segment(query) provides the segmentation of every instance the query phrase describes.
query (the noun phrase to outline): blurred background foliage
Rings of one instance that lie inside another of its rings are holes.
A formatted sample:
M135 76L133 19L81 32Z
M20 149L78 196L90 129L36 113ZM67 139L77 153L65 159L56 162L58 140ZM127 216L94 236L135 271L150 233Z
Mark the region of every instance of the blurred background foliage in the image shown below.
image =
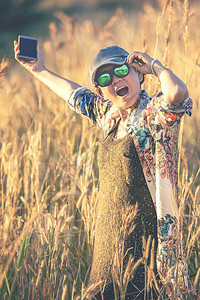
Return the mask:
M179 213L179 222L185 246L190 278L192 283L191 290L197 300L200 288L200 177L199 94L200 72L200 0L157 0L152 1L126 0L96 0L74 1L48 0L22 1L0 0L0 188L0 299L74 299L73 294L81 295L82 285L86 283L92 257L96 200L98 191L98 174L96 164L96 153L103 134L100 130L68 108L65 101L61 99L19 65L14 59L13 41L20 34L34 36L38 38L43 47L46 67L62 76L91 87L88 77L88 65L91 58L100 48L112 44L120 45L130 51L136 49L146 52L162 61L164 65L172 69L187 85L194 105L192 118L184 117L181 123L179 145L180 152L179 189L180 206ZM143 87L151 96L160 89L160 85L153 75L148 75ZM174 285L175 290L179 282L179 277Z
M5 1L0 1L0 30L12 30L13 28L23 26L35 20L36 15L38 14L38 10L37 7L38 3L41 3L41 0L33 0L35 1L29 0L7 0Z
M143 8L144 3L147 3L153 7L156 8L163 6L164 0L100 0L55 0L0 0L0 60L5 54L6 51L8 56L12 57L12 42L19 34L30 35L38 35L42 38L46 37L49 32L48 24L53 21L58 22L54 14L59 10L78 19L82 20L90 18L96 21L99 19L102 22L107 22L110 16L114 14L116 9L120 7L126 12L134 11L137 12L144 9ZM199 0L190 0L190 3L195 3Z

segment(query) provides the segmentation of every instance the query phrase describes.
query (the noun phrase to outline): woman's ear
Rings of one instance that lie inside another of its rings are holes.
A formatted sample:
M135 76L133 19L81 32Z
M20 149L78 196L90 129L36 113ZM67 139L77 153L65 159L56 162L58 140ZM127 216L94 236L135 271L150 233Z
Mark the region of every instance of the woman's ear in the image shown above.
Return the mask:
M144 81L144 74L139 72L138 77L139 75L140 86Z
M103 93L101 88L100 87L96 87L95 89L96 93L103 97Z
M139 72L136 68L133 67L135 71L138 75L140 83L140 87L141 85L144 81L145 77L143 73Z

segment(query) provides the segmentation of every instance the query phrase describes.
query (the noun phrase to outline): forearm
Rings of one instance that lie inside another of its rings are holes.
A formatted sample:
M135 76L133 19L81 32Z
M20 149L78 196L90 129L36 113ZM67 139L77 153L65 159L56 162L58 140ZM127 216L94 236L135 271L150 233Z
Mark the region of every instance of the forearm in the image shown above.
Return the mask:
M64 78L52 72L45 67L44 62L44 55L42 49L40 45L38 45L37 50L37 54L38 58L37 61L33 62L29 62L24 59L21 59L17 56L20 54L19 45L16 40L15 42L14 40L14 45L15 59L25 68L30 72L37 78L46 85L54 92L59 96L65 100L69 100L68 99L73 91L79 87L81 86L74 82Z
M161 89L163 93L165 101L165 102L170 103L175 103L173 104L179 103L188 98L189 94L186 86L181 79L180 79L170 70L166 68L158 61L156 61L153 66L153 68L159 79L161 85Z
M44 69L38 72L32 72L32 74L48 87L60 97L65 100L67 100L73 91L79 87L80 87L80 85L74 82L64 78L60 76L45 68Z

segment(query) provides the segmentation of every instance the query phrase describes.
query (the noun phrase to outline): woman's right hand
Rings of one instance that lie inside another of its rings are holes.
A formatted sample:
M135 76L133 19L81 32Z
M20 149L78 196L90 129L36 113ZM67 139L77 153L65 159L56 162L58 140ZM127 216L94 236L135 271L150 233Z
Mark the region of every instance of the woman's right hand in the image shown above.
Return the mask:
M28 62L27 60L19 58L18 56L20 52L19 47L19 43L18 45L17 41L14 41L14 45L15 59L24 67L29 71L34 74L34 73L38 74L37 73L42 71L45 70L44 61L44 55L42 49L40 45L37 46L37 57L38 57L37 61L33 62Z
M44 64L44 57L43 52L40 45L39 44L37 48L37 52L38 60L35 62L27 62L27 60L19 58L18 56L20 52L19 49L19 45L16 40L15 42L14 40L14 45L15 59L24 67L29 71L37 78L47 86L53 91L60 97L65 100L69 98L73 91L81 86L75 82L72 81L62 77L51 71L46 68Z

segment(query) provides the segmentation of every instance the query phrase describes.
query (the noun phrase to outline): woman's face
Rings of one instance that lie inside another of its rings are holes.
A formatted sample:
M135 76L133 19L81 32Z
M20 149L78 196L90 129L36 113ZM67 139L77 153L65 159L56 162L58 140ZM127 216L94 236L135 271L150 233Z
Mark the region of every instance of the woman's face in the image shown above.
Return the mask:
M140 82L142 79L144 77L137 73L133 67L129 67L129 74L124 77L120 78L116 76L113 73L113 79L110 85L105 87L101 87L102 92L105 99L109 99L115 105L120 109L128 109L132 107L136 102L140 94L141 89L140 86ZM98 76L107 71L109 71L113 69L116 65L110 64L108 65L102 66L97 72L96 76Z

